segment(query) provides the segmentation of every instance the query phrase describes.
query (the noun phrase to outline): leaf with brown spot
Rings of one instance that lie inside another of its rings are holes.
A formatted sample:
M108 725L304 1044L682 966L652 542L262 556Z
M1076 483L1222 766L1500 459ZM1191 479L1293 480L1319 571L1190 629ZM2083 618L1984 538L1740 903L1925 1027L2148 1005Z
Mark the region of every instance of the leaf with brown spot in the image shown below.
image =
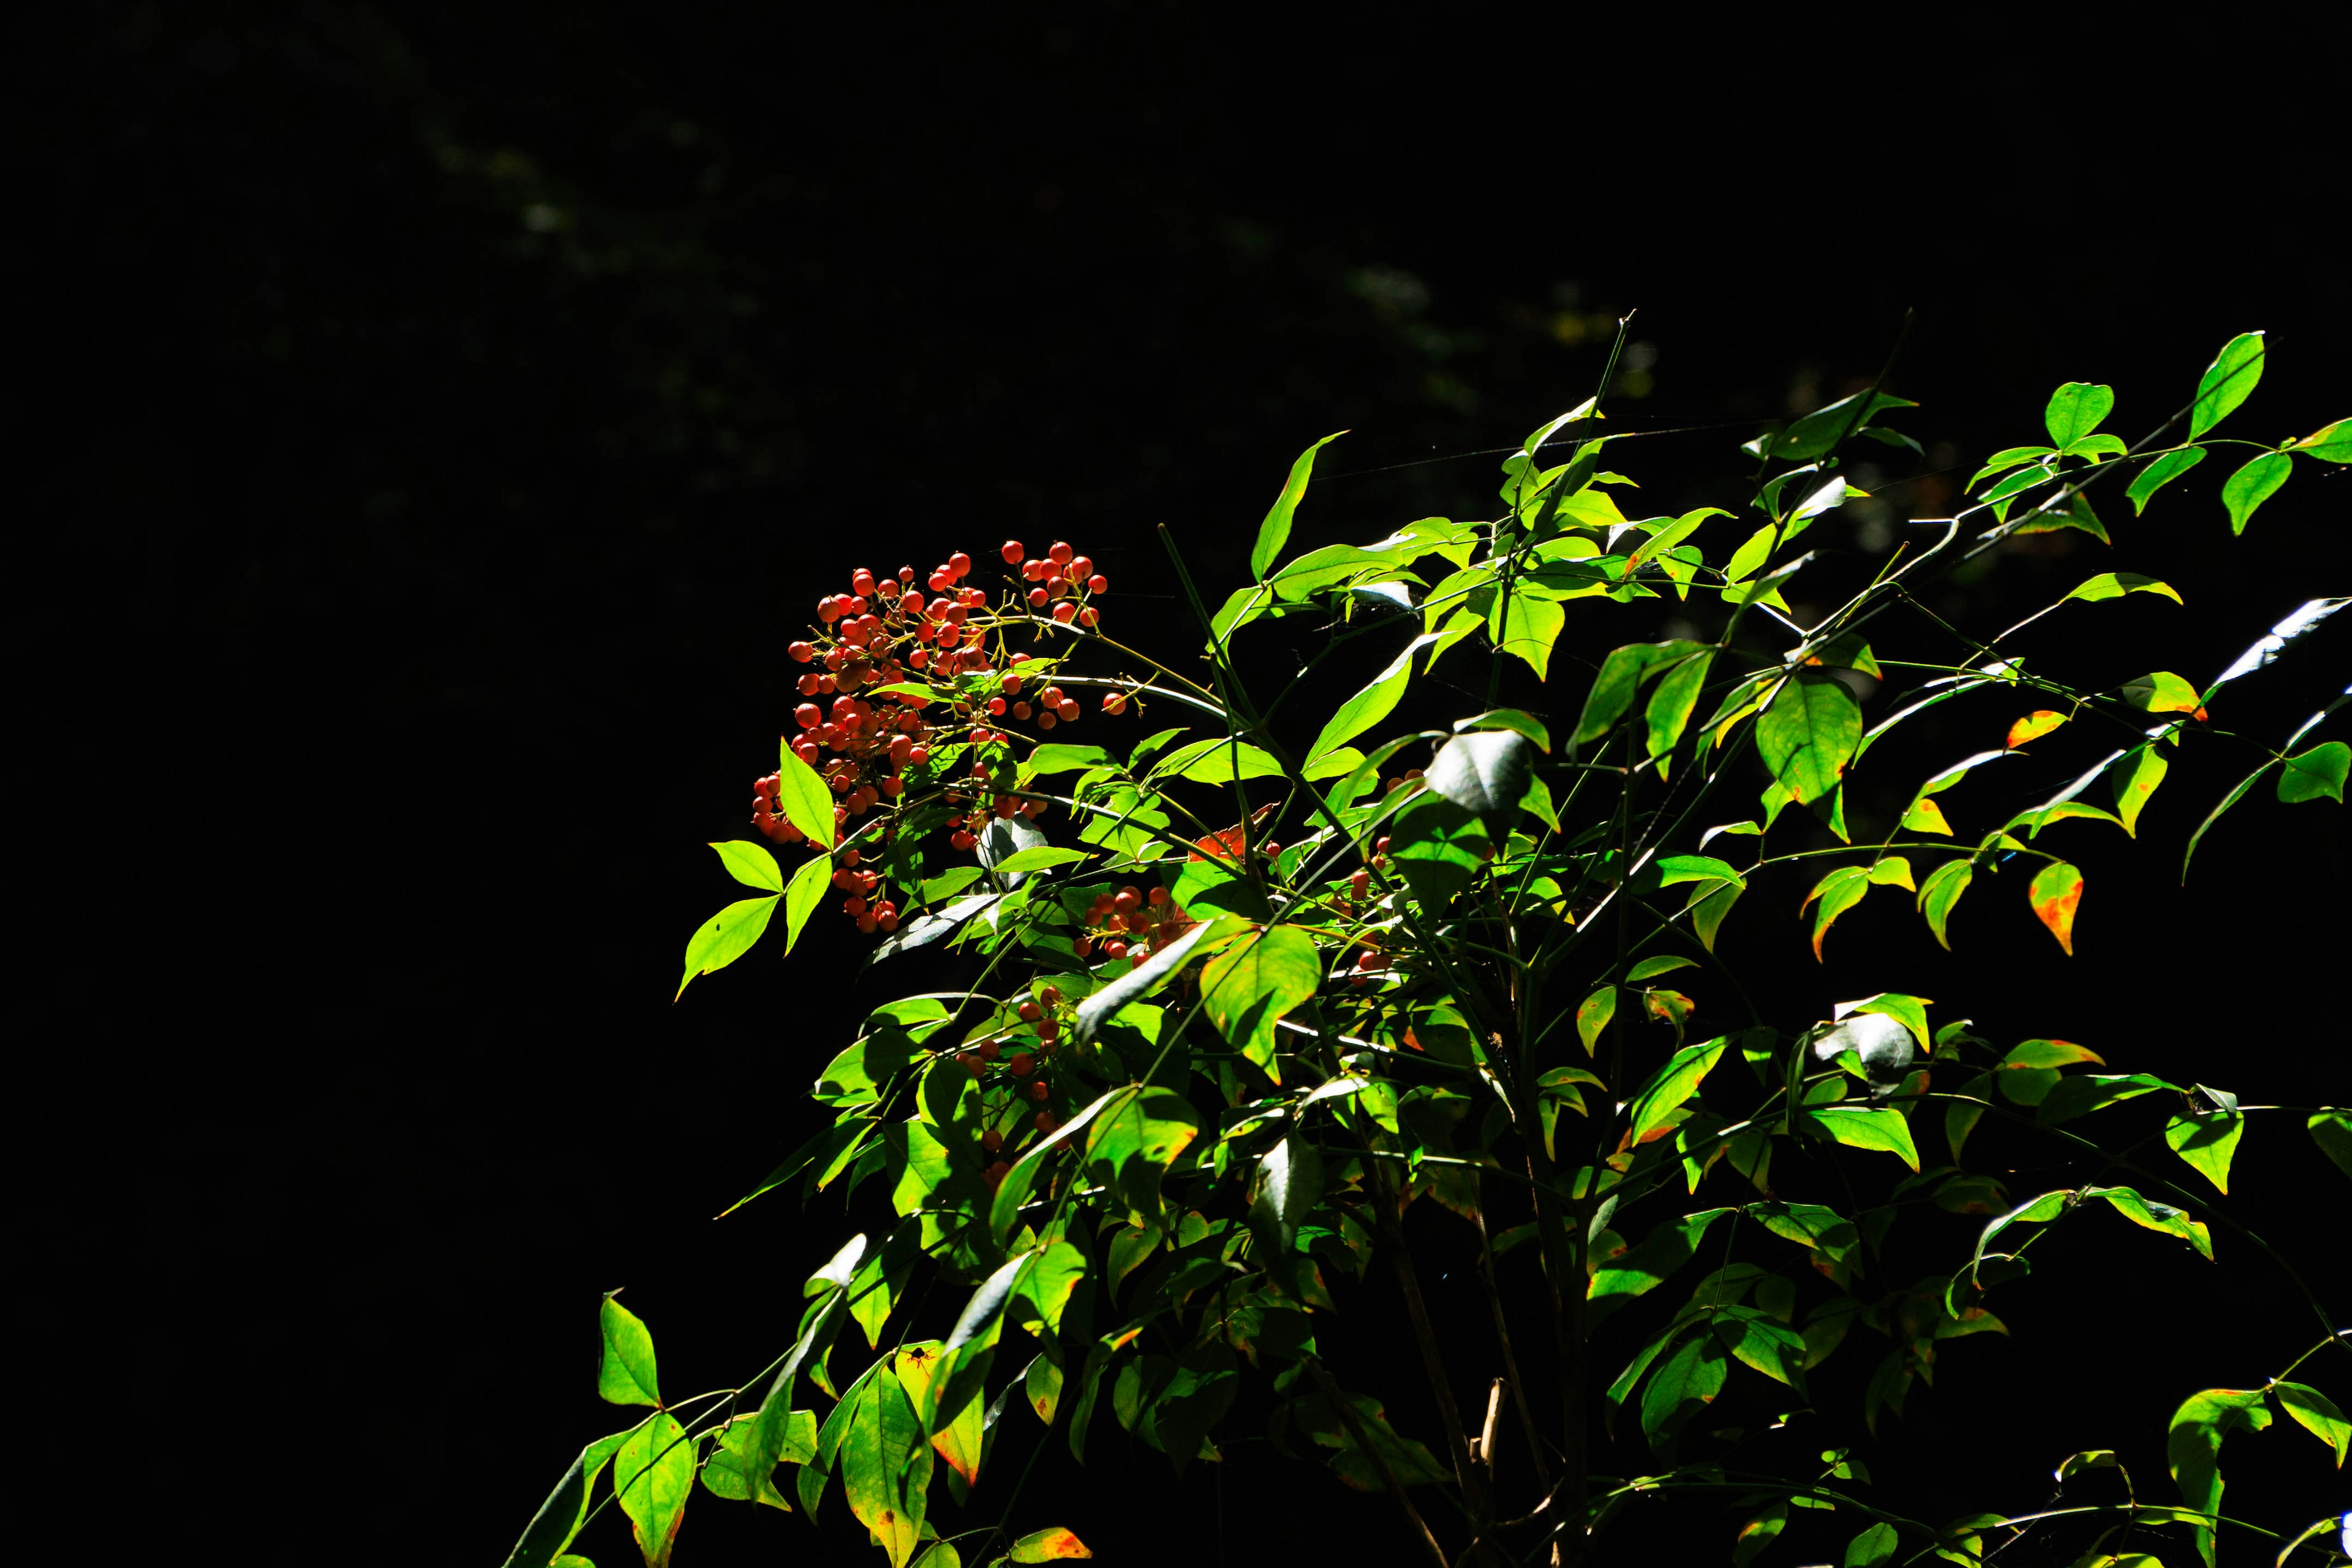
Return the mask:
M2120 820L2127 834L2136 834L2137 820L2149 798L2168 772L2168 763L2151 742L2127 753L2109 773Z
M1604 987L1589 995L1577 1008L1576 1021L1579 1037L1589 1055L1595 1054L1598 1038L1613 1016L1618 999L1615 987Z
M1013 1544L1007 1561L1025 1564L1073 1559L1092 1559L1093 1553L1074 1533L1066 1528L1053 1527L1024 1537Z
M2014 721L2008 731L2004 744L2005 749L2013 750L2053 731L2068 721L2068 715L2049 710L2039 710Z
M1900 826L1907 830L1953 837L1953 830L1937 803L1930 797L1922 796L1914 802L1902 818Z
M2074 866L2062 861L2048 865L2034 878L2028 894L2035 915L2049 929L2068 956L2073 952L2072 939L2074 924L2083 890L2084 878Z

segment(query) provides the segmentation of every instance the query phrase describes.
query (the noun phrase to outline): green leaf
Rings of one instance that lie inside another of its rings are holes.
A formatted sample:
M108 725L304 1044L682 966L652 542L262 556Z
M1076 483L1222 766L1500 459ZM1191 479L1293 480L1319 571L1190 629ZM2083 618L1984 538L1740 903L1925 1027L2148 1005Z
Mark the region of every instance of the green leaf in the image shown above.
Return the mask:
M1751 456L1763 456L1767 451L1773 458L1802 462L1826 455L1849 428L1860 429L1887 409L1916 406L1916 402L1873 390L1849 395L1796 419L1777 435L1742 447Z
M713 1450L700 1471L704 1487L715 1495L731 1500L752 1501L793 1512L791 1505L773 1485L773 1466L765 1474L757 1471L757 1420L747 1415L730 1422L720 1435L719 1446ZM786 1453L787 1460L803 1461L814 1453L817 1428L813 1411L798 1411L792 1432L797 1453Z
M1819 900L1811 942L1818 963L1823 962L1822 946L1827 931L1840 915L1859 902L1874 884L1865 868L1843 867L1830 871L1808 894L1800 910Z
M1824 670L1804 669L1796 672L1777 693L1759 719L1756 732L1759 753L1777 779L1798 803L1807 805L1832 792L1859 744L1863 731L1862 716L1854 700L1835 676Z
M2302 753L2286 757L2276 788L2277 797L2282 803L2292 804L2324 798L2344 803L2347 773L2352 773L2352 747L2342 742L2327 742Z
M2062 449L2094 432L2112 410L2115 399L2111 386L2071 382L2062 385L2053 394L2045 410L2045 425L2053 444Z
M814 844L829 849L834 845L835 831L834 798L822 777L792 750L789 736L780 748L778 800L787 818Z
M2084 876L2075 867L2064 862L2054 862L2042 868L2030 884L2029 900L2032 910L2059 942L2063 950L2071 957L2073 927L2084 888Z
M797 868L784 894L787 923L785 953L789 955L816 909L823 903L831 887L831 866L827 856L818 855L813 857Z
M1906 1118L1896 1110L1838 1105L1818 1107L1807 1112L1809 1118L1840 1145L1893 1152L1917 1173L1921 1165Z
M1667 1123L1670 1115L1690 1099L1726 1048L1727 1037L1678 1049L1635 1097L1630 1108L1632 1141L1638 1145Z
M2168 1468L2187 1507L2200 1513L2218 1514L2224 1486L2217 1466L2221 1443L2231 1430L2264 1430L2273 1421L2260 1391L2210 1389L2190 1396L2177 1409L2169 1424L2167 1446ZM2214 1532L2209 1525L2190 1525L2198 1550L2210 1568L2214 1564Z
M614 1484L619 1506L631 1521L633 1531L647 1568L666 1568L697 1473L696 1443L686 1438L682 1426L667 1412L660 1412L633 1431L619 1449L614 1463Z
M1843 1568L1878 1568L1893 1561L1899 1546L1899 1536L1894 1526L1882 1521L1859 1533L1849 1543L1842 1559Z
M1973 866L1965 857L1948 861L1930 872L1920 886L1916 903L1939 944L1950 952L1948 926L1951 911L1973 879Z
M1029 1564L1072 1559L1091 1559L1093 1554L1073 1532L1062 1527L1054 1527L1031 1533L1013 1542L1006 1560L1012 1563Z
M1109 1188L1134 1216L1157 1215L1160 1178L1167 1168L1200 1133L1200 1117L1182 1095L1165 1089L1145 1087L1102 1112L1090 1126L1082 1161L1091 1179Z
M1019 774L1024 780L1067 772L1117 766L1117 758L1099 746L1063 743L1042 743L1034 747L1020 767Z
M2147 713L2179 712L2196 713L2201 709L2199 691L2183 678L2170 671L2156 671L2126 683L2118 689L2119 694L2129 706Z
M1659 680L1645 710L1647 755L1663 757L1673 750L1688 724L1712 662L1713 649L1705 649L1673 664Z
M2264 333L2256 331L2239 335L2224 345L2200 379L2192 408L2189 438L2193 441L2210 430L2244 402L2260 381L2265 354Z
M1191 742L1169 753L1152 768L1152 778L1171 776L1213 785L1230 784L1237 776L1243 780L1282 776L1283 770L1272 756L1260 748L1232 737Z
M1741 1525L1736 1536L1732 1560L1734 1568L1748 1568L1749 1563L1776 1539L1786 1524L1788 1510L1786 1503L1773 1503L1766 1506Z
M2175 1115L2167 1123L2163 1133L2168 1146L2226 1195L2231 1162L2243 1130L2244 1117L2232 1110L2189 1115Z
M905 1568L919 1545L933 1452L907 1393L897 1377L877 1376L868 1380L844 1433L837 1462L849 1508L885 1550L894 1568Z
M2335 1108L2325 1108L2307 1117L2306 1127L2315 1142L2347 1177L2352 1177L2352 1111Z
M1626 645L1608 652L1592 685L1570 743L1579 747L1603 738L1630 708L1643 681L1667 664L1711 650L1707 646L1687 639L1671 639L1664 642Z
M684 973L676 995L680 995L693 979L727 966L746 952L764 931L780 900L772 895L731 903L696 931L686 949Z
M1276 1022L1314 996L1322 977L1322 963L1312 939L1296 926L1279 925L1244 938L1211 960L1201 973L1202 1000L1221 1036L1276 1082L1281 1081L1275 1045Z
M1685 1341L1652 1375L1644 1390L1641 1408L1641 1425L1654 1449L1666 1447L1682 1426L1714 1401L1726 1381L1728 1362L1722 1345L1710 1336Z
M1431 911L1442 908L1478 875L1491 856L1492 841L1477 816L1441 795L1428 794L1414 801L1395 820L1391 830L1391 856L1416 901Z
M1526 663L1539 681L1547 679L1549 657L1565 625L1565 613L1558 600L1538 593L1515 591L1496 602L1502 619L1495 638L1499 650Z
M1269 1266L1294 1252L1298 1229L1324 1191L1323 1163L1318 1152L1300 1137L1285 1136L1261 1159L1248 1219L1263 1258Z
M1342 703L1324 725L1305 754L1310 763L1382 721L1393 710L1411 680L1412 656L1434 638L1427 636L1416 638L1370 684Z
M1733 1306L1717 1309L1714 1320L1715 1333L1737 1361L1792 1387L1801 1387L1807 1350L1802 1335L1761 1310Z
M1577 1008L1576 1026L1579 1037L1589 1055L1596 1055L1597 1042L1613 1016L1618 998L1617 987L1605 986L1589 995Z
M534 1516L505 1563L504 1568L544 1568L558 1561L587 1520L590 1495L605 1465L631 1434L621 1432L598 1440L583 1448Z
M2135 478L2126 493L2134 504L2136 516L2143 513L2148 501L2160 488L2194 467L2207 457L2209 449L2201 447L2189 447L2164 454Z
M1116 1016L1126 1006L1140 1000L1171 978L1195 956L1205 942L1219 948L1245 926L1234 917L1222 917L1217 921L1195 925L1171 942L1155 946L1152 954L1140 965L1085 997L1077 1005L1074 1030L1081 1043L1090 1043L1104 1022Z
M1249 559L1252 576L1263 580L1286 543L1292 529L1295 511L1307 487L1317 452L1345 431L1325 437L1305 450L1295 461L1282 490L1262 521Z
M1657 1226L1643 1241L1594 1271L1589 1289L1588 1324L1595 1324L1620 1307L1654 1289L1693 1258L1708 1227L1720 1216L1734 1212L1731 1208L1713 1208L1669 1219Z
M2241 533L2256 509L2286 482L2292 468L2292 458L2284 452L2273 451L2259 455L2240 468L2224 483L2221 496L2230 517L2233 533Z
M2318 1437L2334 1450L2337 1468L2342 1468L2348 1455L2352 1455L2352 1426L2336 1405L2319 1391L2305 1384L2281 1381L2272 1384L2272 1391L2291 1418Z
M2146 743L2128 752L2109 773L2120 820L2127 833L2136 834L2137 822L2148 799L2168 773L2168 764L2154 742Z
M1001 877L1036 871L1088 859L1087 852L1047 846L1038 846L1021 849L995 863L990 869Z
M598 1395L610 1403L660 1407L656 1355L650 1333L644 1322L614 1299L618 1292L606 1292L599 1308L599 1323L603 1347L598 1373Z
M2154 593L2172 599L2177 603L2183 603L2180 595L2169 585L2158 580L2136 574L2110 572L2095 575L2069 592L2063 598L2096 602L2122 597L2132 592Z
M762 846L746 841L730 841L709 845L719 855L730 876L742 884L772 893L783 892L784 884L781 870L772 855Z
M2299 455L2309 456L2337 463L2352 463L2352 419L2335 421L2296 442L2293 449Z

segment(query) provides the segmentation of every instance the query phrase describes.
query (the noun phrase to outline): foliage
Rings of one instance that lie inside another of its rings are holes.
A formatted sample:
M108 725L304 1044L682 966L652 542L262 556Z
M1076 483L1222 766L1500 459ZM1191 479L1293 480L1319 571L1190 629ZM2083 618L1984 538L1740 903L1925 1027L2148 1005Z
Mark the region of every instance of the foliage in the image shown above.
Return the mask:
M2163 668L2104 687L2005 651L2025 624L2174 587L2126 571L2100 573L1990 639L1942 624L1917 596L1931 574L2033 531L2107 533L2090 496L2119 472L2136 511L2216 450L2238 453L2220 501L2237 533L2304 462L2352 462L2352 423L2268 447L2213 435L2255 387L2265 348L2250 333L2224 346L2183 410L2135 447L2105 431L2112 389L2070 382L2048 400L2047 441L1995 453L1937 536L1805 627L1784 595L1818 558L1798 542L1859 491L1838 465L1851 441L1908 442L1882 422L1910 405L1874 387L1758 437L1748 510L1626 517L1595 397L1536 431L1505 463L1499 514L1475 524L1425 518L1368 543L1283 555L1323 440L1301 454L1257 535L1250 581L1211 607L1171 541L1170 564L1206 641L1199 678L1110 635L1105 578L1068 544L1000 552L1015 581L992 599L961 553L922 578L858 572L790 651L803 702L752 808L761 838L713 846L749 897L696 931L680 987L741 957L778 921L786 951L835 897L882 959L942 942L980 962L969 986L878 1005L814 1085L834 1122L752 1192L885 1195L895 1218L811 1275L797 1335L741 1387L666 1405L646 1325L608 1297L599 1393L653 1414L583 1451L514 1552L516 1566L567 1560L604 1468L649 1565L667 1563L691 1491L813 1513L836 1490L896 1568L1088 1556L1069 1531L941 1531L940 1501L964 1502L1016 1405L1085 1453L1107 1416L1175 1468L1223 1460L1244 1386L1272 1445L1393 1500L1433 1561L1583 1562L1632 1497L1689 1491L1745 1510L1729 1551L1742 1568L1788 1531L1847 1537L1843 1562L1979 1561L2027 1529L2074 1531L2101 1564L2171 1537L2214 1561L2219 1533L2289 1535L2222 1514L2221 1442L2284 1416L2345 1458L2352 1425L2298 1370L2332 1335L2258 1387L2189 1393L2167 1442L2179 1503L2145 1503L2107 1450L2066 1458L2058 1479L2116 1468L2123 1500L1919 1521L1877 1508L1848 1448L1797 1469L1761 1468L1710 1407L1738 1404L1769 1432L1811 1410L1808 1376L1836 1354L1875 1357L1858 1415L1870 1430L1919 1395L1950 1341L2010 1330L1995 1310L2057 1237L2118 1218L2209 1259L2251 1236L2215 1201L2262 1107L2056 1039L1990 1041L1928 998L1882 991L1808 1018L1702 1031L1699 992L1745 996L1717 941L1762 873L1802 862L1813 955L1843 924L1915 918L1948 948L1956 908L1982 884L2073 953L2087 878L2056 846L2105 826L2130 837L2184 749L2233 748L2252 767L2187 838L2181 874L2212 825L2274 769L2279 802L2342 801L2347 747L2305 741L2345 696L2275 742L2224 731L2215 710L2348 601L2311 600L2202 687ZM1482 1425L1460 1406L1401 1218L1424 1198L1476 1230L1502 1367ZM1438 1421L1412 1433L1317 1345L1317 1317L1375 1265L1393 1274ZM2000 746L1935 763L1882 842L1852 840L1846 782L1904 724L1959 700L1987 710ZM1301 746L1251 678L1253 628L1302 616L1328 630L1318 656L1373 670ZM1664 596L1718 627L1614 647L1585 680L1556 656L1571 616ZM2100 1159L2097 1180L2032 1193L1965 1160L1987 1118ZM1924 1279L1886 1276L1889 1235L1942 1214L1985 1216L1975 1241ZM1122 748L1066 739L1087 697L1174 721ZM1443 700L1445 659L1486 700L1443 728L1392 728L1402 704ZM2024 810L1960 809L1985 764L2017 779L2053 760ZM1638 1430L1647 1473L1601 1475L1588 1447L1594 1420ZM2352 1110L2294 1107L2316 1149L2352 1173ZM1506 1397L1538 1488L1507 1498L1495 1466ZM1495 1260L1527 1247L1542 1289L1507 1292ZM1499 702L1513 665L1543 684L1541 710ZM1862 698L1895 679L1913 684L1872 723ZM962 1303L950 1321L922 1316L931 1288ZM1792 847L1782 821L1820 824L1828 838Z

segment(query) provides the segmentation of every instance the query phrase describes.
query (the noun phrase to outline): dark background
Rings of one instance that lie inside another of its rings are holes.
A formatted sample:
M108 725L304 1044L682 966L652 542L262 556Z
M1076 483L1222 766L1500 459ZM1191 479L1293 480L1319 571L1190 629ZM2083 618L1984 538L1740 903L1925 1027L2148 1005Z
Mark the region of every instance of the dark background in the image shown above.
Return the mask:
M758 957L669 1005L684 935L729 892L703 841L731 837L790 706L780 646L854 564L917 566L1009 536L1076 540L1172 651L1156 524L1224 584L1293 455L1332 429L1299 542L1371 536L1415 515L1485 516L1499 448L1592 390L1617 314L1639 307L1613 416L1668 435L1621 448L1653 512L1736 498L1747 435L1868 382L1916 307L1894 380L1929 460L1881 466L1887 508L1848 530L1859 565L1911 516L1939 516L1982 453L2038 436L2042 400L2063 378L2113 382L2127 437L2172 412L2228 335L2267 328L2273 361L2237 433L2278 437L2345 415L2341 251L2330 246L2344 29L2312 7L2236 5L2222 17L1971 11L1609 18L1369 9L1314 25L1178 5L866 12L856 21L728 7L312 5L80 7L34 52L52 97L15 163L26 335L18 532L61 553L16 578L16 665L38 743L20 754L19 886L47 918L21 948L8 1033L38 1066L17 1139L22 1310L59 1410L113 1413L69 1474L160 1546L234 1532L253 1562L501 1553L577 1445L610 1426L590 1394L595 1299L625 1283L677 1389L727 1383L777 1339L839 1224L776 1203L707 1222L805 1132L804 1086L875 995L830 928L790 970ZM1842 926L1817 970L1793 921L1744 939L1796 1013L1888 984L1966 1005L1988 1034L2081 1038L2111 1060L2295 1105L2341 1100L2342 809L2250 800L2210 840L2189 900L2173 890L2177 846L2233 775L2221 755L2178 768L2132 854L2077 826L2092 882L2071 964L1997 883L1963 905L1952 957L1906 917ZM1968 1341L1870 1455L1889 1505L1929 1515L2036 1502L2063 1453L2122 1441L2144 1492L2162 1495L2161 1419L2191 1389L2262 1379L2316 1335L2276 1275L2225 1233L2218 1271L2138 1235L2088 1238L2011 1311L2014 1341ZM2307 468L2232 544L2206 467L2138 521L2104 500L2118 545L2017 549L1943 602L1987 630L2110 564L2167 576L2190 601L2097 606L2037 634L2042 655L2206 676L2303 597L2337 591L2347 482ZM1308 1545L1392 1555L1389 1505L1259 1461L1166 1475L1104 1419L1090 1469L1044 1468L1022 1520L1068 1521L1110 1562L1215 1561L1220 1468L1228 1561ZM2282 1118L2248 1139L2235 1185L2257 1230L2326 1222L2343 1186ZM2305 1519L2345 1500L2307 1438L2273 1434L2231 1469L2231 1505ZM2341 684L2338 627L2234 699L2233 726L2275 737ZM804 1524L703 1501L689 1511L686 1562L805 1550ZM1324 1342L1414 1421L1372 1289ZM1648 1549L1721 1551L1730 1519L1691 1510ZM1654 614L1579 630L1583 653L1657 632ZM1990 742L1961 726L1895 773ZM609 1567L632 1549L603 1524L582 1545ZM832 1503L825 1552L859 1552Z

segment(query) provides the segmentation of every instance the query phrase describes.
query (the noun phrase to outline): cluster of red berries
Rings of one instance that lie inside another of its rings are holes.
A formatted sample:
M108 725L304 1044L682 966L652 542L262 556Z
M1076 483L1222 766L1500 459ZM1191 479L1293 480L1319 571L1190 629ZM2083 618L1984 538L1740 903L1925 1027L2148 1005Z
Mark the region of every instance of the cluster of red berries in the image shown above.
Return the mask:
M1089 958L1097 948L1107 961L1132 958L1139 963L1157 946L1164 944L1195 923L1162 886L1145 891L1132 885L1097 894L1082 923L1087 930L1074 942L1074 950L1080 959Z
M1045 1065L1055 1053L1062 1028L1056 1014L1064 999L1057 986L1043 986L1035 999L1022 1001L1017 1010L1023 1035L1008 1055L1004 1040L992 1036L971 1044L956 1053L956 1059L975 1079L985 1083L992 1077L1017 1100L1038 1105L1029 1121L1040 1135L1052 1133L1062 1122L1045 1104L1052 1093ZM1006 1141L1002 1130L992 1127L981 1138L984 1177L992 1192L1011 1167L1001 1156ZM1036 1037L1034 1049L1025 1041L1029 1033Z
M1093 600L1109 587L1092 562L1061 541L1034 560L1013 540L1000 553L1028 585L992 611L987 592L967 584L974 563L960 551L918 583L912 566L883 577L862 566L851 574L849 592L821 597L812 637L787 648L793 661L814 667L799 677L793 752L822 775L835 796L835 826L902 798L911 784L927 781L933 752L950 742L967 742L975 749L971 780L938 781L941 797L954 810L944 825L955 849L973 850L985 813L1037 816L1045 802L1017 803L988 790L989 761L979 751L1010 743L1001 721L1028 721L1045 731L1081 719L1079 701L1056 683L1023 669L1031 656L1003 649L1003 629L1034 622L1040 610L1056 623L1091 627L1099 620ZM834 879L845 895L843 907L864 931L894 930L898 910L875 873L856 871L855 852L845 854ZM804 837L779 807L777 776L754 782L753 826L772 842L797 843ZM1101 704L1112 715L1125 710L1128 694L1113 690ZM892 690L877 702L858 695L862 689L916 688ZM947 706L947 717L933 722L923 711L936 701ZM992 682L971 679L993 670Z

